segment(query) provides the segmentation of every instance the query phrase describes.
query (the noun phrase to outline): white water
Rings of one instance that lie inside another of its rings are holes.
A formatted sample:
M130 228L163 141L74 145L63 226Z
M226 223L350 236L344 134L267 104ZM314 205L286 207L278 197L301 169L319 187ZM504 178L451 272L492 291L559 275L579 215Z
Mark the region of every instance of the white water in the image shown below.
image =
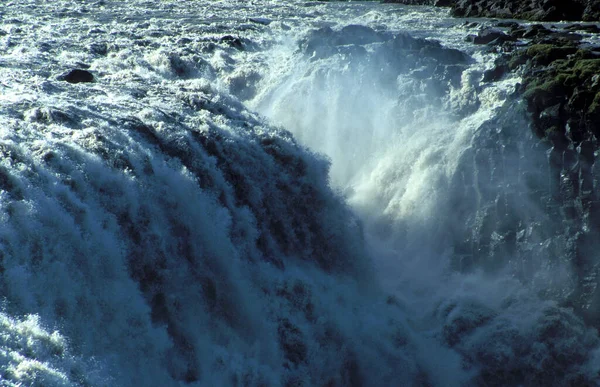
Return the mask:
M17 1L0 7L0 130L1 288L5 301L0 352L1 385L121 385L125 386L216 385L416 385L450 386L477 385L482 379L508 385L511 377L526 385L598 382L600 355L597 334L555 301L536 296L546 285L522 285L510 274L459 274L451 269L454 245L450 234L457 222L450 184L484 122L492 118L518 79L483 85L478 81L493 57L463 43L466 30L439 9L387 6L369 3L331 3L218 1L194 2L57 2ZM311 31L328 25L336 31L355 23L392 34L407 30L412 36L443 40L444 46L463 49L476 58L447 96L434 96L410 73L382 80L370 59L378 44L365 44L366 58L337 54L311 60L297 46ZM87 64L97 82L71 85L57 79L57 74Z

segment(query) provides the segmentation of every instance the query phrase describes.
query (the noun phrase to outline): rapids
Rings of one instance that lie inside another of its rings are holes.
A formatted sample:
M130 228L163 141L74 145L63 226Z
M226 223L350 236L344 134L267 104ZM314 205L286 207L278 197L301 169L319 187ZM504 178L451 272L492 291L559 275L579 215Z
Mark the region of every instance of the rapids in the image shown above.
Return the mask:
M475 26L448 17L444 9L360 2L252 1L65 1L16 0L0 5L0 296L0 381L3 386L386 386L600 385L600 340L586 310L597 310L596 265L592 252L586 256L586 273L578 266L577 241L587 224L564 215L573 205L556 197L549 150L532 136L522 102L512 97L520 78L515 73L498 82L482 82L483 73L493 65L494 53L463 41ZM74 68L91 72L92 83L66 83L63 75Z

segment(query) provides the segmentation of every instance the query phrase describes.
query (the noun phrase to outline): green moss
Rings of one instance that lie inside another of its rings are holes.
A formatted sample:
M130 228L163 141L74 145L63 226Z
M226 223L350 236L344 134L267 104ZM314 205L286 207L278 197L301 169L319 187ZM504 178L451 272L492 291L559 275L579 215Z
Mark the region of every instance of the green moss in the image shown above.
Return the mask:
M516 55L512 55L508 61L508 66L510 70L514 70L518 67L525 64L527 60L527 57L517 52L517 54Z
M523 79L523 96L527 104L527 108L536 117L546 109L560 104L564 116L563 121L570 120L572 126L571 131L581 134L596 126L589 123L600 120L600 92L596 84L592 80L594 76L600 74L600 58L593 52L570 45L536 44L510 59L516 64L526 58L525 75ZM553 142L565 141L563 127L541 120L536 123L535 131L538 136ZM586 117L585 126L581 118Z
M542 93L555 95L559 93L564 93L565 85L567 77L565 74L559 74L556 76L552 76L540 77L528 83L525 90L524 97L529 100L536 95Z
M591 78L592 76L600 73L600 59L583 59L577 61L573 67L574 73L581 78Z
M548 65L553 62L560 59L566 59L568 56L577 52L577 48L573 46L558 46L551 44L535 44L528 48L526 52L527 57L531 59L534 64L543 66Z

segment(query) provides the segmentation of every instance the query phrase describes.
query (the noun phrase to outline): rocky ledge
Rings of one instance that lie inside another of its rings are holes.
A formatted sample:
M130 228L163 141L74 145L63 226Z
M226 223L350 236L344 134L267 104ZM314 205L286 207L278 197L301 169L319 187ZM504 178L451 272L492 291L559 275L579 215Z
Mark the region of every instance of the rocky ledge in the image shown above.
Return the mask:
M453 15L459 17L481 17L504 18L513 18L540 21L580 20L587 21L600 21L600 0L531 0L527 1L519 0L384 0L385 3L397 3L413 5L430 5L446 7L450 7Z
M465 39L475 44L488 45L489 49L501 53L494 67L484 74L483 81L490 82L499 80L509 71L519 71L522 75L522 83L518 94L524 98L532 118L532 129L541 140L548 140L554 148L577 147L582 143L593 139L595 145L600 137L600 42L600 30L600 24L578 23L560 27L537 24L522 24L515 21L497 21L494 27L467 22L465 26L476 31ZM546 0L519 1L515 0L387 0L383 2L394 3L450 6L455 16L516 17L531 20L600 20L600 0L576 0L572 1Z
M507 71L518 71L522 73L522 82L518 94L524 98L532 120L532 129L539 138L549 141L554 147L578 146L583 142L600 138L600 47L590 43L600 32L600 28L595 25L572 24L563 28L546 27L540 24L522 25L515 22L499 22L496 28L481 28L476 35L470 35L466 39L481 44L487 44L491 49L502 53L495 63L495 67L484 74L484 81L495 81L501 79Z

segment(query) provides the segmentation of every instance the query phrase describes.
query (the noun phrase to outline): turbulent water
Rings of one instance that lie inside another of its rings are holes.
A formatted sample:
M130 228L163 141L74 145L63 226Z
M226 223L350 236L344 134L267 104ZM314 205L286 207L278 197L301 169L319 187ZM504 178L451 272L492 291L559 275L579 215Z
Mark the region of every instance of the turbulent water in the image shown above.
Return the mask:
M493 83L482 82L484 71L492 66L495 54L463 42L470 28L441 9L367 3L324 3L293 1L58 1L18 0L0 4L0 287L4 305L0 314L0 384L4 386L471 386L483 385L600 386L600 341L588 318L597 309L594 254L587 256L586 273L578 272L572 258L574 226L553 194L548 149L532 137L520 101L505 104L520 80L515 76ZM64 77L71 69L86 69L94 75L93 83L68 83Z

